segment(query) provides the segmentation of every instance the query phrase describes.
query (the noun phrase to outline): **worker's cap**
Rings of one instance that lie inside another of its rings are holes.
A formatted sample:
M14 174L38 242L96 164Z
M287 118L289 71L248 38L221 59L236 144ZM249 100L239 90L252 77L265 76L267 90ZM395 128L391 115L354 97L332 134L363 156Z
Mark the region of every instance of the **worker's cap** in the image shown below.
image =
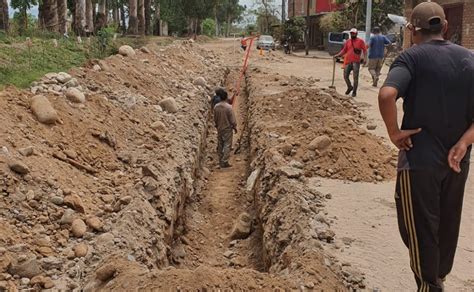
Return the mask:
M420 30L420 29L433 30L437 30L441 29L446 22L446 17L443 8L438 4L434 2L423 2L418 5L413 9L410 22L407 26L411 29Z
M357 34L358 32L359 31L355 28L352 28L350 31L351 34Z

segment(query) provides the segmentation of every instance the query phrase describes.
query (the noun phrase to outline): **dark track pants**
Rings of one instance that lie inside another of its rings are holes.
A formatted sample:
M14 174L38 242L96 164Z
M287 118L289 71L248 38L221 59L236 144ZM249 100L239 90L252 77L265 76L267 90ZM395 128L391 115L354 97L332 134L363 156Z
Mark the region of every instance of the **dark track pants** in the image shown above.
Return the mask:
M400 234L405 244L409 249L411 270L414 272L419 292L427 292L442 291L441 280L449 274L452 268L458 239L465 185L469 169L469 163L461 163L462 172L458 174L447 168L424 170L403 170L398 173L395 196Z

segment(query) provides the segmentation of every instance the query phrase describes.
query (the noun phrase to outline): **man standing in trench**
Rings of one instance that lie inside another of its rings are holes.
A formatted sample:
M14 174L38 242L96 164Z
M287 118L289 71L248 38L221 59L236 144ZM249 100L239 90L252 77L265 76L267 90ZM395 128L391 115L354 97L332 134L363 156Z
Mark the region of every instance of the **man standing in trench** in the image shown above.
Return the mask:
M379 106L391 141L400 149L395 197L397 209L399 229L403 240L409 251L411 268L414 272L419 291L443 291L445 278L452 269L458 239L465 184L468 176L471 145L474 141L474 54L464 48L442 39L448 25L442 7L434 2L423 2L414 8L408 28L415 46L403 52L392 65L388 76L379 94ZM403 96L404 115L401 130L398 126L396 100Z
M237 133L237 126L235 117L233 112L232 105L228 101L228 96L227 92L223 90L219 93L220 95L220 102L215 105L214 110L214 119L218 134L218 148L217 148L219 160L219 164L221 168L226 168L231 167L228 161L229 161L232 144L233 136L233 132Z

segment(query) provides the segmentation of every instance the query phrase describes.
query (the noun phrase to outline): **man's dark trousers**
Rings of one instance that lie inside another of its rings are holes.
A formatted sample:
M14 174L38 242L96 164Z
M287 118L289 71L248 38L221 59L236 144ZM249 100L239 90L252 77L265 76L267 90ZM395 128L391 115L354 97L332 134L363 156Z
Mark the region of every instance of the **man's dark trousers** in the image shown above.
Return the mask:
M359 76L360 66L361 64L357 62L353 62L346 65L344 69L344 79L346 83L348 88L351 88L352 86L349 78L352 70L354 72L353 75L354 81L353 88L353 92L356 93L358 88Z
M469 170L469 163L464 161L461 165L462 170L459 174L447 167L418 170L403 170L398 172L395 198L396 202L399 229L404 243L409 249L411 267L414 273L418 286L418 291L423 292L442 291L441 281L449 274L452 268L458 239L465 185Z

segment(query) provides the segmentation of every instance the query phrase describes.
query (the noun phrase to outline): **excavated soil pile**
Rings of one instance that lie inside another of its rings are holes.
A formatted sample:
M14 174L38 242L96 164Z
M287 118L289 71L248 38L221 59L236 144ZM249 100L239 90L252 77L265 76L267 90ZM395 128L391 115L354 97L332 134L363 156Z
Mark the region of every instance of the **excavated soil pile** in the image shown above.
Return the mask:
M193 195L195 174L200 165L209 112L209 96L214 86L222 83L226 73L215 55L191 43L181 42L162 48L153 46L92 62L85 68L76 69L68 74L50 74L31 88L38 96L11 88L0 93L0 226L0 289L55 288L63 291L83 287L90 291L98 289L123 271L133 274L134 270L167 266L174 231L183 210L185 198Z
M270 272L306 279L308 288L328 281L327 274L322 273L322 267L328 268L344 280L345 287L357 289L365 288L364 275L347 263L342 263L327 253L326 249L342 248L331 226L332 221L325 210L325 201L331 198L331 194L322 194L319 190L318 176L351 180L378 181L392 177L390 164L395 161L394 153L377 138L359 127L365 119L360 113L353 101L330 90L326 91L315 87L316 80L299 79L294 77L270 76L256 68L250 72L247 81L250 105L249 114L249 123L251 147L251 172L247 185L248 190L254 194L263 233L264 262Z
M293 162L301 165L302 175L309 177L316 176L357 181L381 181L394 177L393 167L397 160L396 153L384 144L382 140L359 127L365 119L360 112L354 99L338 94L334 91L315 88L316 81L278 76L274 77L259 73L256 68L249 79L250 86L249 91L258 98L252 100L252 114L256 123L252 126L257 139L266 140L266 148L276 148L288 163Z

